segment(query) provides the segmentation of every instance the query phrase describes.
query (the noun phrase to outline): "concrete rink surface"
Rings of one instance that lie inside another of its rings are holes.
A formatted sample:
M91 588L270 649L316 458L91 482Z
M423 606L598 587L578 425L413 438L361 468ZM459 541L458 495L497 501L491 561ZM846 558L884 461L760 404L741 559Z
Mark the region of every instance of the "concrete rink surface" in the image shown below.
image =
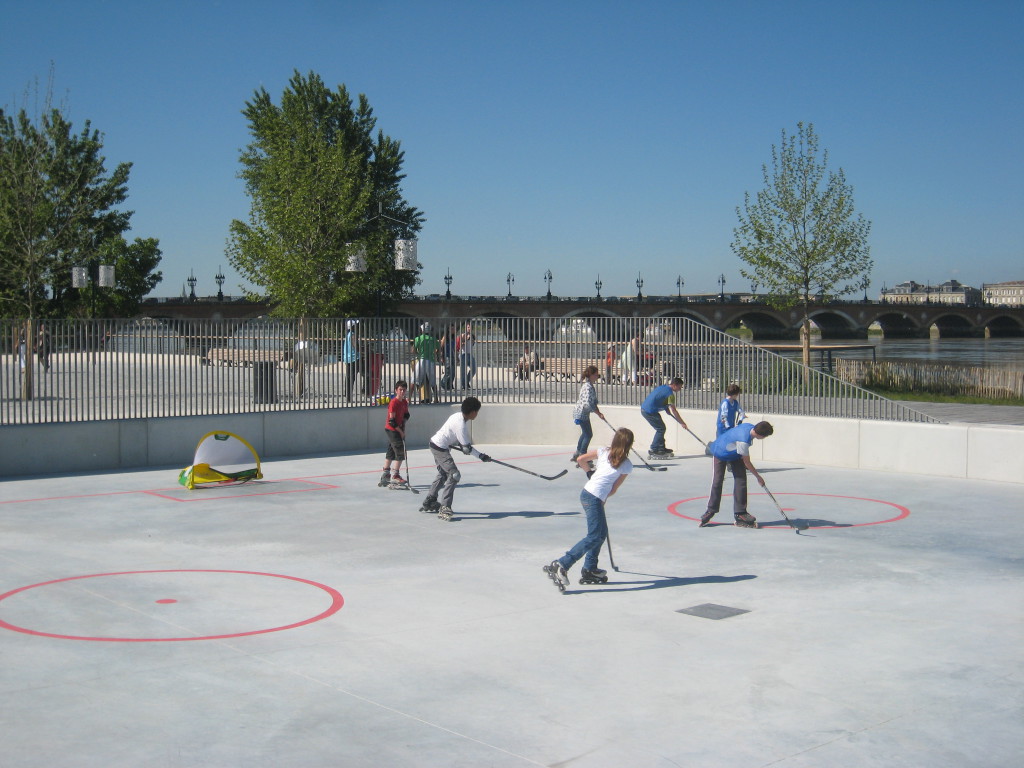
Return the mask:
M821 768L863 766L950 768L1020 766L1024 752L1024 563L1024 506L1019 485L770 463L759 466L788 517L809 527L796 534L752 480L749 509L763 525L756 531L731 526L731 477L716 525L698 528L710 481L710 461L699 455L672 460L664 473L637 467L607 508L616 572L603 550L607 585L573 585L562 595L540 569L584 536L585 522L578 499L585 477L568 462L569 451L545 446L478 446L495 457L540 474L570 473L554 482L457 455L462 474L450 524L417 510L434 471L428 450L411 451L411 481L421 494L377 488L382 451L264 462L264 481L192 492L177 485L178 468L0 481L0 673L0 766L138 767L231 766L524 766L664 768L672 766Z

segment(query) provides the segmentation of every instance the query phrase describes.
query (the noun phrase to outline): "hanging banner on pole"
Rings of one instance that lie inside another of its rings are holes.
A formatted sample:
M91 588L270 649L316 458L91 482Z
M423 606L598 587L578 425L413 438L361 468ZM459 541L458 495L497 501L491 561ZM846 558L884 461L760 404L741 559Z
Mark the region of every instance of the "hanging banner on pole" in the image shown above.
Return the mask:
M417 255L417 240L411 240L399 239L395 241L395 270L415 271L418 266Z

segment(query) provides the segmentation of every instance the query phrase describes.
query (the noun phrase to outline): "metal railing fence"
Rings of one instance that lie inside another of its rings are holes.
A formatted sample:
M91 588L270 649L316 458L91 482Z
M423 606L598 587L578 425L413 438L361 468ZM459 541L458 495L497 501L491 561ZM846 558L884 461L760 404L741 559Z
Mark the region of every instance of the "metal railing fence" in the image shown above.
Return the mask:
M927 422L935 419L685 318L576 317L453 317L426 330L439 344L438 360L431 367L417 364L412 346L425 321L417 318L294 319L261 318L247 321L97 320L36 321L0 320L0 425L223 414L359 406L382 403L400 379L413 384L421 368L433 368L434 389L427 394L410 387L410 399L455 403L471 393L485 402L575 403L583 370L592 363L602 375L597 394L602 404L639 405L652 387L677 376L685 382L680 407L715 410L729 382L743 386L742 403L748 412Z

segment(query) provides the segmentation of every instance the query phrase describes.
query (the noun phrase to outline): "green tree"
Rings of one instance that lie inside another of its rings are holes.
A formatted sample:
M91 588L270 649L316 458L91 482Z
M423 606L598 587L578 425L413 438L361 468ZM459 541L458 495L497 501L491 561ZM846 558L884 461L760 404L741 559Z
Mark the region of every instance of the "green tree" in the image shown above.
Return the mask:
M819 141L812 125L799 122L796 135L788 135L783 129L781 147L772 146L772 166L762 165L764 187L753 199L745 192L744 207L736 209L740 224L735 230L731 248L747 266L740 274L767 289L769 303L778 308L801 307L803 312L801 331L804 366L810 363L810 304L812 299L829 300L867 287L873 265L867 240L871 224L855 211L852 187L847 183L843 170L828 171L828 150L819 155Z
M47 314L47 286L64 281L72 266L85 258L92 244L127 230L131 213L114 208L126 199L130 163L120 163L109 176L104 165L101 135L86 122L80 133L73 133L72 126L59 109L49 108L34 122L23 108L15 116L0 109L0 311L5 315L35 317Z
M240 156L242 178L252 202L248 222L232 221L226 256L237 271L266 294L252 294L272 301L279 316L336 316L374 313L381 302L389 303L409 293L418 280L416 272L395 271L391 247L395 238L412 238L422 225L422 215L404 200L400 187L404 157L399 142L379 132L373 137L376 121L366 96L360 94L355 105L344 85L331 92L314 72L304 76L295 71L277 106L264 89L257 90L243 111L253 139ZM350 255L360 251L366 254L366 273L345 272Z

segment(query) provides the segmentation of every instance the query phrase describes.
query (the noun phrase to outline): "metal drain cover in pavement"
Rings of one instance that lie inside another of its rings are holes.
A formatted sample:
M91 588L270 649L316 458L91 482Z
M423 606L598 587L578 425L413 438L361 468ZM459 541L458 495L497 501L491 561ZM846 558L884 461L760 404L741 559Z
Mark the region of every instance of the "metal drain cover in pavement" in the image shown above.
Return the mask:
M719 620L750 612L748 610L708 603L682 609L678 609L677 612L714 620Z

